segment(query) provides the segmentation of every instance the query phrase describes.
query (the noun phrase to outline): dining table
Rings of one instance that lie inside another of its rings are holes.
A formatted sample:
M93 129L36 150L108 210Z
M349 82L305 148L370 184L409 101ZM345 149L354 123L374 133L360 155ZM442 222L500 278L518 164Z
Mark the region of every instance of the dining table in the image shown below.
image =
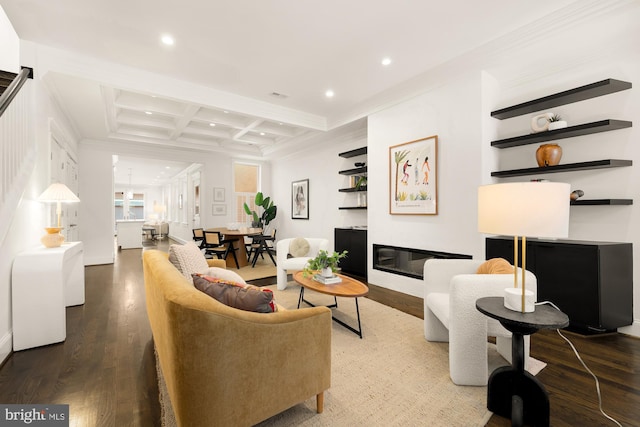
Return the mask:
M219 227L217 228L210 228L206 231L216 231L222 234L222 240L233 240L233 248L237 250L237 257L238 265L236 266L234 259L231 257L227 257L226 262L228 268L240 268L249 265L248 257L243 238L262 234L262 228L243 227L236 229L229 229L225 227Z

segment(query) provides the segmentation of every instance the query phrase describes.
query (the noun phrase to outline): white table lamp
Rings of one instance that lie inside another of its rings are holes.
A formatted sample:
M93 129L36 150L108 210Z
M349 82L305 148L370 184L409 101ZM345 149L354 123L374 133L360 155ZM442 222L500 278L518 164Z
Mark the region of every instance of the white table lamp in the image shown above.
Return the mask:
M529 312L534 311L533 293L525 290L526 250L526 237L553 238L568 238L570 199L570 185L566 183L540 182L518 182L480 186L478 190L478 230L482 233L514 236L514 289L505 289L505 307L516 311ZM518 292L517 270L518 260L518 237L521 237L521 255L522 263L521 288Z
M53 183L38 197L38 201L45 202L56 202L57 227L46 227L47 234L40 239L43 245L49 248L58 247L64 242L64 236L59 232L62 230L61 223L61 215L62 211L61 207L61 203L67 203L80 202L80 200L68 187L61 183Z

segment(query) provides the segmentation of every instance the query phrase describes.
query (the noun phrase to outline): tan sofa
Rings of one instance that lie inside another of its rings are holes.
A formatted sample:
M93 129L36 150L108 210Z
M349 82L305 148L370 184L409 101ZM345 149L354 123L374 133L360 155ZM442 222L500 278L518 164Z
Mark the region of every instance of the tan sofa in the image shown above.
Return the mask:
M297 310L281 310L275 313L255 313L228 307L196 289L169 261L166 253L154 249L143 252L143 258L147 311L151 326L155 346L175 415L179 426L252 426L316 395L317 412L321 414L323 407L323 392L330 387L331 357L331 311L325 307L306 308Z

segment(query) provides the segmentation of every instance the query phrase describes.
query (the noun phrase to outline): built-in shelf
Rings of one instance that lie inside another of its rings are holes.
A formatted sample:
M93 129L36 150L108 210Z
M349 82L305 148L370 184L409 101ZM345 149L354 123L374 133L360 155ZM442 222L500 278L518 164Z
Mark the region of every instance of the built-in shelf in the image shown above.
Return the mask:
M568 138L597 133L632 127L632 122L620 120L609 119L572 126L566 128L536 133L492 141L491 146L498 148L507 148L548 141Z
M632 160L622 160L608 159L606 160L601 160L557 165L553 166L528 168L522 169L499 171L492 172L490 176L499 178L552 173L572 171L586 170L632 166Z
M605 95L632 88L632 83L613 79L607 79L602 81L597 82L551 95L509 107L493 111L490 116L499 119L505 119L522 115L558 106L572 103Z
M362 147L360 148L341 153L337 154L341 157L345 158L349 158L367 154L367 147Z
M363 174L367 172L367 167L365 166L363 167L356 168L345 170L339 171L339 174L344 175L354 175Z
M632 199L585 199L583 200L579 199L574 201L571 201L571 205L580 206L606 205L630 205L634 204Z
M365 185L358 187L344 188L337 190L340 192L366 192L367 190L367 186L363 186Z
M337 209L342 210L365 210L368 208L365 206L350 206L348 207L340 207Z

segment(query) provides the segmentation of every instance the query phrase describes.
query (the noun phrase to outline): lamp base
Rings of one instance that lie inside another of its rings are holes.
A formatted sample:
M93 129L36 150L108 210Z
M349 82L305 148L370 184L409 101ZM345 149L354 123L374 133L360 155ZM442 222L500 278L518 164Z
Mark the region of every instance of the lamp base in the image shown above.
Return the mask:
M535 301L534 292L525 289L525 306L523 311L522 306L522 290L519 288L506 288L504 296L504 307L513 311L529 313L535 311Z
M59 227L49 227L44 229L48 232L41 238L41 242L45 247L50 248L60 247L65 239L63 235L59 232L63 229Z

